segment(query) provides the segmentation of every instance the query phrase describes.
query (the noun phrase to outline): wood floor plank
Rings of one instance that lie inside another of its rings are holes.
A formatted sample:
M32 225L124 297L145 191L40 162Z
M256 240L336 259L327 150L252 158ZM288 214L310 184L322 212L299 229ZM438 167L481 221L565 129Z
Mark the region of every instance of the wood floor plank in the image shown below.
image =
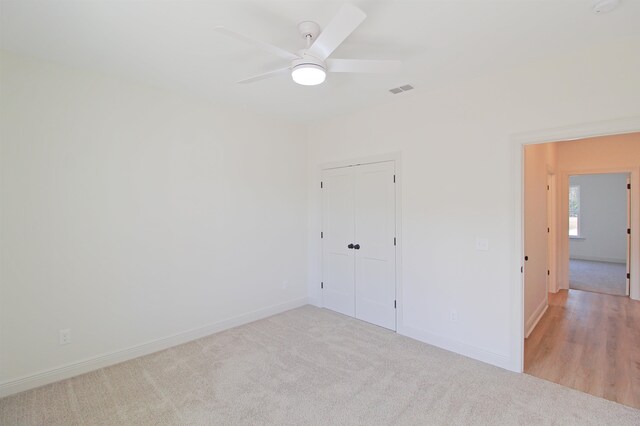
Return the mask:
M640 408L640 302L625 297L608 295L577 290L564 290L554 294L549 294L549 307L536 328L525 341L525 373L548 380L636 408Z

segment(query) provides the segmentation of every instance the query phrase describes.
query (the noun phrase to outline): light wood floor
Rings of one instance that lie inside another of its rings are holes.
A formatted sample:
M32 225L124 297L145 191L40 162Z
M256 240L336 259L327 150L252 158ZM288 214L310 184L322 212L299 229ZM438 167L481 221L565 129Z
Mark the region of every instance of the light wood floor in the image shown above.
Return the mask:
M640 409L640 302L625 297L608 295L577 290L564 290L554 294L549 294L549 307L537 326L525 342L525 373L548 380L597 396Z

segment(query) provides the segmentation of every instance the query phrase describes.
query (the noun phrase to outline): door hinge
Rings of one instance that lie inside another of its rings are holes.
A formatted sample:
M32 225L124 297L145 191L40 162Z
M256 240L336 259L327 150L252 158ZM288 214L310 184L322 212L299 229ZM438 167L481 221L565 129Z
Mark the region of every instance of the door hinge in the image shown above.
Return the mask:
M629 234L631 234L631 229L629 228L627 228L627 234L631 235Z
M394 300L394 309L397 309L397 302L398 301Z
M548 277L550 274L550 270L548 270L547 273Z
M323 282L321 282L321 289L323 289Z
M627 273L626 276L627 279L630 279L630 273Z
M321 180L321 185L320 186L322 190L323 187L323 183Z
M394 246L396 246L396 237L394 237Z
M321 240L323 237L323 233L321 230Z
M521 267L521 273L523 273L523 267Z
M627 184L627 189L631 189L631 184L629 184L631 183Z
M396 176L394 173L393 177L393 181L395 184L396 180Z
M548 184L547 186L547 190L550 190L550 186Z
M549 233L550 233L550 229L548 226L547 231Z

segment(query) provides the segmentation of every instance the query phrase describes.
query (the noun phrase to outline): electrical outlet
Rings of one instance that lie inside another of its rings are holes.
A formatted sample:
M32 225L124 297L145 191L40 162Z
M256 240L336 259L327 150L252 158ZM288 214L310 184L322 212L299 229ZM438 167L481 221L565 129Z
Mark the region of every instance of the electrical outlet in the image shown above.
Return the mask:
M476 250L481 251L488 251L489 249L489 240L485 238L477 238L476 241Z
M59 344L61 345L65 345L70 343L71 341L71 330L69 329L62 329L60 330L59 331Z
M450 321L456 323L458 319L457 311L456 310L452 310L450 313Z

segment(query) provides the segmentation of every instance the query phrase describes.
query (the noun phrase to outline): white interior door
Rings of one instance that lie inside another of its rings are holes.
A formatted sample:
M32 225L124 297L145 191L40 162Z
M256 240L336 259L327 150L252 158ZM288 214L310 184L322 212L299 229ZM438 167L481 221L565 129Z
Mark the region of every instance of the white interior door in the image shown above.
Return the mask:
M630 177L627 177L627 233L626 237L627 247L626 277L626 295L629 296L630 294L630 280L631 242L631 236L629 232L631 228L631 216L630 212L631 202Z
M396 316L395 301L396 297L395 274L396 263L395 254L395 229L396 225L395 210L395 172L394 161L355 166L355 251L355 305L356 318L396 331Z
M323 189L322 194L323 205L322 224L322 239L323 286L322 290L323 306L329 309L351 316L355 316L355 275L354 250L347 247L354 243L354 167L346 168L332 169L323 171L322 182Z
M547 179L547 263L547 292L555 293L558 291L557 284L557 264L556 260L557 256L556 251L556 198L556 177L552 174L548 174Z

